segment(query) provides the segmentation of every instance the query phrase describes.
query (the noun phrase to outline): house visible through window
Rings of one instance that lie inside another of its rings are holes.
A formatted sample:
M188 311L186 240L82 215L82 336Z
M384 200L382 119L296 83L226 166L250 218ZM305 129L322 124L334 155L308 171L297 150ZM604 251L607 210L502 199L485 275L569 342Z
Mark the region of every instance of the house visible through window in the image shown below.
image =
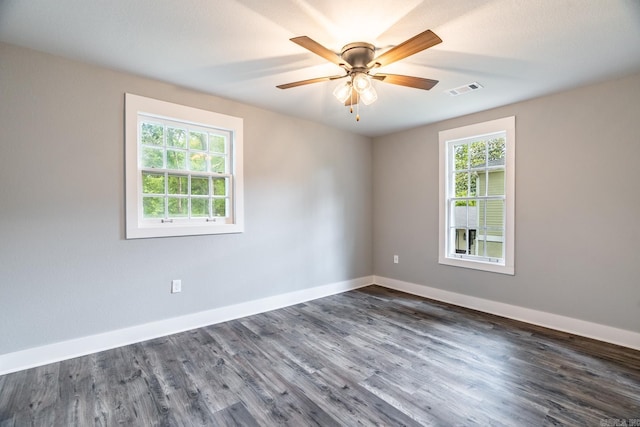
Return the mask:
M127 94L126 100L127 120L127 238L226 233L242 231L242 177L241 170L242 120L237 118L206 111Z
M513 262L514 152L515 148L514 117L440 132L441 169L440 178L440 263L504 273L513 274Z

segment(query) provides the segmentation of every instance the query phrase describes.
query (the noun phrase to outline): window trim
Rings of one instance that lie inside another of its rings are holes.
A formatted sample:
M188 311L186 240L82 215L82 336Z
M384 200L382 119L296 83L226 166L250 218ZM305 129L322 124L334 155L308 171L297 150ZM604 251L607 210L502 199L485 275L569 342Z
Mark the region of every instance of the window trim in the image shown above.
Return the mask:
M439 264L467 268L511 275L515 274L514 250L515 238L515 144L515 116L503 118L441 131L439 133L439 255L438 260ZM493 134L504 131L506 135L505 172L505 211L504 260L500 263L460 258L453 258L448 256L448 209L447 192L449 175L448 146L450 142Z
M243 157L243 119L209 111L126 93L125 98L125 199L126 239L237 233L244 232ZM142 182L139 158L138 125L140 115L165 120L182 122L189 125L200 126L227 131L231 135L230 150L230 196L231 214L228 220L224 222L200 218L187 221L182 220L172 221L151 221L142 219Z

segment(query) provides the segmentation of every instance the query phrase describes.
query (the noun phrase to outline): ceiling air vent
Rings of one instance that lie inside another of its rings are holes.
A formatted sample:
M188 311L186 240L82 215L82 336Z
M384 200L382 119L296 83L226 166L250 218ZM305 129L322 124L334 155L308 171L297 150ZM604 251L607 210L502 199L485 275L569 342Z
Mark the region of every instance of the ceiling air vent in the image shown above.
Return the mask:
M474 83L467 84L456 88L446 90L445 92L452 96L457 96L463 94L483 88L483 86L476 82L472 82Z

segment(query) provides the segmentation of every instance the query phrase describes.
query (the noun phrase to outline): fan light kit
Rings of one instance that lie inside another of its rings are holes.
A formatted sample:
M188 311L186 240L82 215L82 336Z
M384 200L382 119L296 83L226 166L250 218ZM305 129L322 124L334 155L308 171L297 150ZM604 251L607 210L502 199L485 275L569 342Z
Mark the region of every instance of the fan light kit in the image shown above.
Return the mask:
M330 80L348 78L345 82L336 87L333 94L340 102L349 107L352 113L354 104L357 110L361 100L364 105L370 105L378 99L372 80L420 89L428 90L436 85L438 81L424 78L400 75L378 73L378 68L392 63L438 44L443 41L431 30L427 30L377 56L375 57L375 45L363 42L358 42L345 45L339 55L328 49L306 36L294 37L291 41L343 68L347 74L315 78L286 84L278 85L279 89L285 89ZM356 113L356 121L360 120L359 113Z

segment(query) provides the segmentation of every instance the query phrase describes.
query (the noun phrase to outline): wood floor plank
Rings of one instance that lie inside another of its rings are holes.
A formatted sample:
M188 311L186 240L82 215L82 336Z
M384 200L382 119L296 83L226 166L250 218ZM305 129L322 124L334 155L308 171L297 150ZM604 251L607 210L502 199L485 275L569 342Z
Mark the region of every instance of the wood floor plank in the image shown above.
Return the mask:
M360 383L364 388L406 415L421 425L436 425L446 423L447 419L439 419L438 414L431 411L431 406L417 404L411 393L409 393L405 390L396 382L375 374Z
M196 425L229 426L342 426L559 425L601 425L609 420L640 421L640 352L375 286L369 287L293 306L0 377L0 427L31 426L171 426Z
M180 344L189 356L183 365L184 370L189 379L193 383L211 411L216 412L235 405L239 400L236 390L243 386L236 374L229 370L228 363L232 357L217 346L210 334L202 335L203 329L199 329L185 334L189 338Z
M324 369L314 374L320 378L332 391L330 395L331 403L342 408L339 420L343 425L388 425L419 426L419 423L373 393L346 377L342 376L340 372L329 369Z
M131 347L124 347L102 352L97 354L97 372L99 372L99 377L96 381L96 398L98 401L96 405L96 416L105 425L132 424L136 421L136 412L132 410L129 395L130 389L126 385L131 382L126 380L134 379L134 375L129 364L129 358L126 353L132 351Z
M94 411L94 396L92 392L94 382L92 365L94 361L94 357L85 357L78 360L67 360L60 363L59 380L59 389L57 405L67 410L56 411L54 425L77 425L81 420L92 419Z
M239 402L214 413L214 425L226 426L230 427L234 426L243 427L259 427L260 425L249 412L244 404Z

